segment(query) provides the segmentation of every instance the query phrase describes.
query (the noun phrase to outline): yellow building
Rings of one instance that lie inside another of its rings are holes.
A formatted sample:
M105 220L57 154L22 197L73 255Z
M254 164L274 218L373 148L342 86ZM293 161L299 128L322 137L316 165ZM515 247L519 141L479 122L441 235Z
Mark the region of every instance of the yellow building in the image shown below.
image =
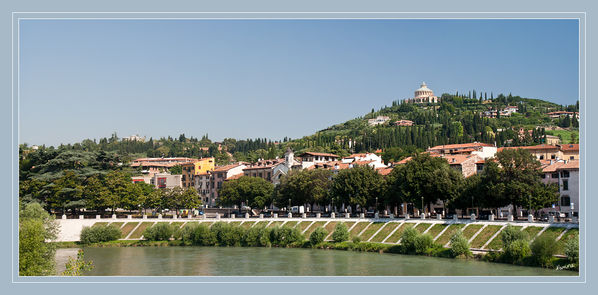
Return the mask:
M186 163L181 165L182 169L182 183L185 188L194 186L194 178L196 175L203 174L207 173L209 171L213 171L215 167L215 159L212 157L208 158L203 158L192 162Z

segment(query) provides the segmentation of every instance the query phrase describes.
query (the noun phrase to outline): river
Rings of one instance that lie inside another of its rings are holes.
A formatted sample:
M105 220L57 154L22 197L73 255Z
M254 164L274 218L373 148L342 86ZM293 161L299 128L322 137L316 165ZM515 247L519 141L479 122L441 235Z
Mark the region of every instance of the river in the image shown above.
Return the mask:
M94 269L85 275L100 276L555 276L564 276L577 275L577 272L552 270L533 267L527 267L470 260L452 259L405 255L355 252L351 251L307 249L235 247L228 248L222 247L121 247L119 248L84 248L85 260L93 260ZM59 273L63 271L69 256L76 256L77 249L57 249L56 260Z

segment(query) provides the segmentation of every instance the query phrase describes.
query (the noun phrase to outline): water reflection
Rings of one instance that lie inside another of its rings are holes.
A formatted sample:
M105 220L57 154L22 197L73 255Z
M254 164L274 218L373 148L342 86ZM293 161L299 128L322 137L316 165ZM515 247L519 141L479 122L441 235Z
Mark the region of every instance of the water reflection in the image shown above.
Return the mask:
M155 276L382 276L464 276L498 276L577 275L576 272L561 271L466 260L448 259L390 254L364 253L347 251L303 249L200 247L130 247L126 248L84 248L86 260L93 260L95 268L87 275L112 276L148 275ZM68 256L76 256L77 249L58 249L56 259L59 267L62 260L62 270Z

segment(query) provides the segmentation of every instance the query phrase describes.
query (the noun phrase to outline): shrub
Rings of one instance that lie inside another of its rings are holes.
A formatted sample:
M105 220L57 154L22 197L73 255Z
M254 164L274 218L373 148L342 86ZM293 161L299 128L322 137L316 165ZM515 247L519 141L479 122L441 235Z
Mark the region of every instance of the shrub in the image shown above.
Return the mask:
M185 245L189 245L193 244L193 235L195 228L200 225L197 223L188 223L182 228L176 230L173 236L176 239L180 239L182 244Z
M217 241L220 246L240 246L242 239L244 235L244 228L232 225L228 223L222 222L218 222L211 226L211 231L215 234Z
M336 225L334 230L332 234L332 239L336 242L343 242L348 240L349 238L349 232L347 227L344 223L340 223Z
M503 243L503 248L504 248L508 247L511 243L517 240L521 240L528 241L528 234L510 225L506 225L508 226L501 232L501 239Z
M311 244L314 246L323 242L328 234L327 230L321 227L318 227L312 232L309 238Z
M144 230L143 235L146 240L155 241L168 241L175 231L175 229L173 225L164 222L160 222L155 225L147 228Z
M262 227L251 227L246 231L244 236L243 237L243 245L252 247L259 246L260 231L264 228Z
M434 244L433 238L431 235L427 234L421 234L423 235L418 235L415 240L414 243L415 252L419 254L429 254L430 250L433 248Z
M537 238L532 242L531 247L532 256L537 264L544 267L549 266L553 257L557 250L557 245L554 237L545 235Z
M413 228L411 227L406 229L405 229L401 235L401 244L406 252L409 253L415 252L415 242L418 236L419 236L419 232Z
M525 257L529 256L531 251L529 245L528 241L521 239L512 241L508 246L504 247L504 252L505 258L508 262L516 264L520 264Z
M103 242L117 240L121 238L121 232L119 228L113 225L98 225L91 227L84 227L81 232L80 239L81 243L85 244Z
M267 247L268 247L271 245L270 234L271 230L268 228L266 228L265 226L260 228L258 239L258 246Z
M578 235L576 235L573 237L565 243L564 248L564 252L570 262L578 263L579 255L579 239Z
M216 235L210 229L207 225L203 224L198 225L193 227L191 235L192 243L193 245L204 246L211 246L216 245L217 241Z
M271 229L270 234L270 240L272 244L284 247L293 243L300 242L304 240L303 236L299 230L295 228L285 227L278 227L278 226Z
M463 232L460 230L458 230L451 236L450 241L450 246L451 246L450 250L453 257L463 256L468 257L471 255L470 246L468 240L463 236Z
M355 236L352 238L352 242L355 243L360 243L361 241L361 237L357 236Z

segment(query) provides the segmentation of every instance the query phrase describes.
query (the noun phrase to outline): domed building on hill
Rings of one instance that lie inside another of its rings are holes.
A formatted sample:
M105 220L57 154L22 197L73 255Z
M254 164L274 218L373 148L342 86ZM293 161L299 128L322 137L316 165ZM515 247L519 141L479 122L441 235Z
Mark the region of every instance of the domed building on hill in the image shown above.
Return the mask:
M436 95L435 97L434 94L432 90L428 88L425 82L422 82L421 86L419 89L415 90L415 97L413 98L407 99L406 102L413 103L438 103L439 99Z

